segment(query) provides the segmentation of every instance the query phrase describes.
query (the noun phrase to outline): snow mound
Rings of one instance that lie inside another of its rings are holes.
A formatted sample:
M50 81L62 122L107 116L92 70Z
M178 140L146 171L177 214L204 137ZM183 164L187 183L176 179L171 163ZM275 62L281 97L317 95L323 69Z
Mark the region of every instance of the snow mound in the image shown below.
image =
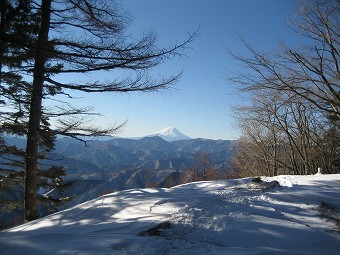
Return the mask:
M198 182L185 184L169 189L135 189L118 192L106 195L69 209L0 233L1 254L152 254L263 254L340 254L340 174L335 175L298 176L286 176L250 178L221 181Z

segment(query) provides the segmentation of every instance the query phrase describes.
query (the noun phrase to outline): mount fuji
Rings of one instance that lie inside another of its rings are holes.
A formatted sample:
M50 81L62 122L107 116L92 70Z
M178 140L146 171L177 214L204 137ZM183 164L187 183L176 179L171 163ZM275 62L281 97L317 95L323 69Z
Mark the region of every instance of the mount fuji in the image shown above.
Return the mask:
M174 127L168 127L151 135L148 136L151 137L158 136L160 137L166 141L173 141L184 140L188 140L192 139L192 138L184 134Z

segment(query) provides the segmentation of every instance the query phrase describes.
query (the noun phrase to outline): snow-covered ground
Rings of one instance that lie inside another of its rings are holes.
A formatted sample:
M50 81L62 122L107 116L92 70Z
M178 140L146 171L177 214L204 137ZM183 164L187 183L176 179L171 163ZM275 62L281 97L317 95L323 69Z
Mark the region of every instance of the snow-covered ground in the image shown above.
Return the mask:
M261 179L265 182L252 182L251 178L235 180L190 183L169 189L135 189L109 194L64 211L49 216L5 231L0 232L0 254L49 254L170 254L290 254L340 254L340 174L336 175L290 176L281 176Z

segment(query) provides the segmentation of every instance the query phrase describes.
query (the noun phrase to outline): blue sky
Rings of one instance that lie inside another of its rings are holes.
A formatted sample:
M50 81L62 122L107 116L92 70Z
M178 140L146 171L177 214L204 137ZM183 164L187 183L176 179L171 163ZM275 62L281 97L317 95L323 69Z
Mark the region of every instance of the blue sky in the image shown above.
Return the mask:
M146 94L103 94L91 95L86 102L94 106L96 111L101 112L104 116L99 121L105 124L119 123L127 119L128 123L121 131L120 135L124 137L137 137L150 134L169 126L175 127L185 134L193 138L200 137L214 139L236 139L239 134L234 127L230 106L239 103L240 97L234 93L236 88L226 79L241 68L239 64L229 56L228 49L236 53L247 54L240 40L241 36L256 49L265 52L272 52L279 48L280 42L294 43L295 34L289 28L287 21L296 10L296 0L173 0L169 1L151 0L120 0L120 4L129 13L133 20L128 29L129 33L139 34L150 29L158 32L159 46L165 46L185 40L189 33L201 27L199 35L191 45L191 49L186 50L186 56L182 58L176 58L154 69L151 73L154 77L175 74L183 70L183 76L172 91Z

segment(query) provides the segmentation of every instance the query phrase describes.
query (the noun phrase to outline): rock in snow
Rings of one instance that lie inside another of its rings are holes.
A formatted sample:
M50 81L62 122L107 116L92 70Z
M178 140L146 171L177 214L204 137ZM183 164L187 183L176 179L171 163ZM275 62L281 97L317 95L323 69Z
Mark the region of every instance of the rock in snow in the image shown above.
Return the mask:
M340 174L335 175L291 176L263 177L259 180L250 178L232 180L199 182L186 184L167 189L133 189L109 194L32 222L0 232L0 240L1 254L115 254L235 254L239 255L248 254L323 254L332 255L339 254L340 248L339 210L340 206Z

